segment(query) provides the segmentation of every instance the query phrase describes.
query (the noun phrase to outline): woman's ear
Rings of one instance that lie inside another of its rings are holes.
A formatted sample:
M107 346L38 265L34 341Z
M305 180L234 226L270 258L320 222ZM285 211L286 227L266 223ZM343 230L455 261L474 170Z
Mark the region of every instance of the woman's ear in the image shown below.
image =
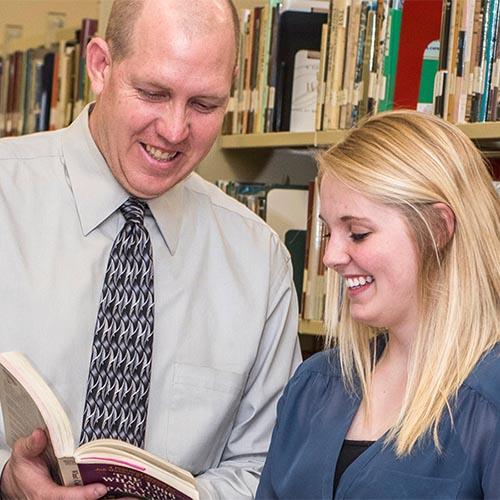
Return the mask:
M86 61L87 71L91 84L92 91L96 96L100 95L104 88L107 81L107 75L111 66L111 56L108 44L102 38L96 37L90 40L86 48Z
M450 207L446 204L441 202L433 203L433 208L437 210L441 218L444 223L445 229L445 233L441 232L441 233L438 237L438 244L441 249L451 240L455 230L455 217L454 213Z

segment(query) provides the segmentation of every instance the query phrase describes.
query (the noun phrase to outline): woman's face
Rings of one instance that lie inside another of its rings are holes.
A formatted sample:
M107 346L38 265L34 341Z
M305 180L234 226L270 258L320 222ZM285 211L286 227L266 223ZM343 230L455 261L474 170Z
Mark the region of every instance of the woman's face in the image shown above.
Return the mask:
M396 209L372 201L365 196L351 189L333 176L325 175L322 180L320 192L321 216L328 228L329 238L325 251L324 262L327 267L332 268L343 277L349 298L351 316L355 320L371 326L388 328L391 332L406 337L413 335L416 331L418 314L417 308L418 262L415 244L410 237L405 219Z

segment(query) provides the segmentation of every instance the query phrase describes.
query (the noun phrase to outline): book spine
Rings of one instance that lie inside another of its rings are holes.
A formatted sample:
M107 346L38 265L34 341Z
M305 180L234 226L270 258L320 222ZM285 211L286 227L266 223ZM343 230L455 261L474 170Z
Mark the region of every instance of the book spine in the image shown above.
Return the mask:
M79 486L83 485L83 483L77 463L73 457L64 457L57 459L58 471L60 483L65 486Z
M378 105L378 110L380 112L393 109L396 74L398 55L400 33L401 29L402 10L399 6L390 9L388 21L387 38L385 48L385 54L383 66L382 87L383 91L381 93L383 96Z
M479 118L481 122L486 120L487 114L489 91L491 81L492 55L492 50L494 46L494 39L496 35L496 25L497 21L499 0L494 0L487 2L488 9L486 15L486 31L483 56L483 61L484 69L482 73L483 75L483 86L481 96Z

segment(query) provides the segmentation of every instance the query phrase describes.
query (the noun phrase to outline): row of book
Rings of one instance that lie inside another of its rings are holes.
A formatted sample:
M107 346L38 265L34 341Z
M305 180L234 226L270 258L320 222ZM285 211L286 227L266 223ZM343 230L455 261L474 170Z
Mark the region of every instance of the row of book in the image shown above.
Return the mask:
M49 47L40 47L12 53L0 58L0 136L12 136L61 128L71 123L87 102L92 99L89 81L86 74L85 51L86 45L97 29L97 19L82 19L81 29L77 30L73 40L62 41Z
M277 0L267 0L265 6L242 10L239 69L224 127L224 134L238 134L283 131L310 131L351 128L365 114L397 108L408 108L436 114L456 123L497 121L500 105L500 97L499 0L285 0L280 7Z
M324 225L319 216L319 194L317 181L313 181L307 186L284 185L218 180L215 184L228 194L244 204L268 222L276 231L290 252L292 260L294 281L300 304L300 310L301 318L307 320L323 320L325 303L325 289L326 279L323 258L326 242Z

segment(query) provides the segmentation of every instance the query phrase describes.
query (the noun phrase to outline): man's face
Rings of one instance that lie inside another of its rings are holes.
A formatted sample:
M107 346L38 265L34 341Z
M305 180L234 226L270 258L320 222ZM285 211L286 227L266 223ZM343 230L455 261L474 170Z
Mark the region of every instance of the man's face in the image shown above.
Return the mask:
M102 90L98 94L98 100L90 121L91 131L115 178L130 194L147 199L159 196L188 175L208 153L220 130L230 90L234 66L234 40L230 26L223 32L215 30L198 35L189 33L165 20L148 21L148 16L142 16L136 23L132 52L128 57L107 67L104 74Z

